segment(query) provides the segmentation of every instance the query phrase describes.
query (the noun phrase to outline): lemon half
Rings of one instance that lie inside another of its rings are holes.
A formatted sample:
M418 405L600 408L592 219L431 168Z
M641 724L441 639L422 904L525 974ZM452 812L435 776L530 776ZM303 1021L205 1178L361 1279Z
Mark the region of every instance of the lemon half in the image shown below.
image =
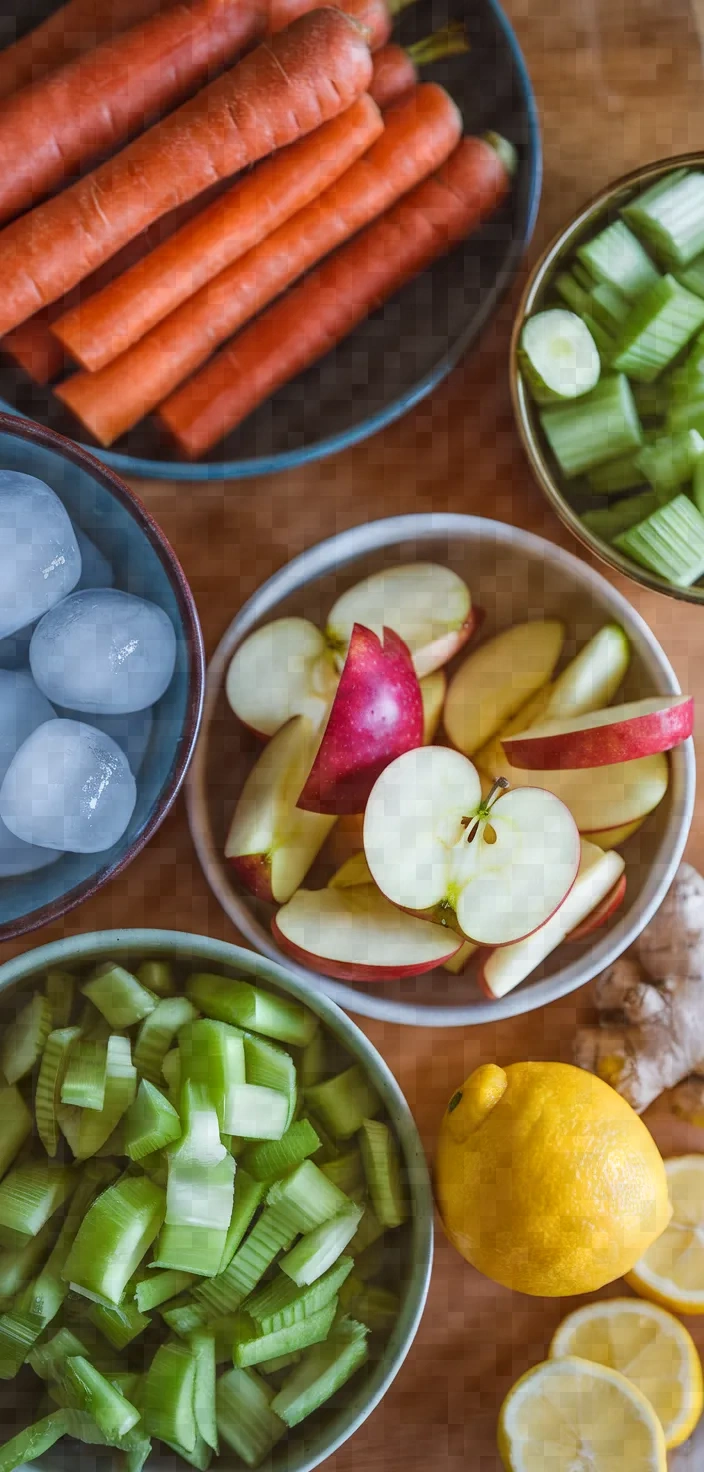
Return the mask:
M665 1162L666 1177L673 1213L669 1224L664 1231L646 1250L627 1277L627 1282L638 1294L677 1312L692 1314L704 1314L704 1156L695 1154L670 1159Z
M620 1372L580 1358L550 1359L527 1372L510 1391L501 1408L498 1432L499 1451L506 1471L510 1472L588 1472L667 1472L664 1431L651 1405L642 1392Z

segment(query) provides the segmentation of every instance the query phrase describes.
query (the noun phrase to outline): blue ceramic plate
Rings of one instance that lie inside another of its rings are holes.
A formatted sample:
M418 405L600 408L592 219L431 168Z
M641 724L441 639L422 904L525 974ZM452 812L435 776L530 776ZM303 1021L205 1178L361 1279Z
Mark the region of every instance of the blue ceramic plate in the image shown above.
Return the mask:
M513 30L495 0L419 0L402 15L395 37L405 46L456 19L465 20L471 52L424 69L423 75L444 84L460 106L468 133L495 130L514 142L520 162L509 203L485 228L418 278L356 330L326 358L277 393L199 464L178 462L149 419L119 441L110 453L88 446L108 464L127 475L193 480L238 478L286 469L346 448L395 420L428 394L456 364L478 335L515 273L533 228L540 193L541 155L537 115L531 84ZM83 439L85 432L51 393L32 386L4 362L0 368L0 406L16 410L67 435ZM19 32L57 6L49 0L19 0L3 9L0 34L10 40L13 9Z

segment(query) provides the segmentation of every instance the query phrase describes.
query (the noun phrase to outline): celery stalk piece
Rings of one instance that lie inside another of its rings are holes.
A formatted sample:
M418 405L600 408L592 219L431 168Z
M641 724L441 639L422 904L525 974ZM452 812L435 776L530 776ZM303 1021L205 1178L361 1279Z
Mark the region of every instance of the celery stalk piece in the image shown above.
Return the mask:
M92 1303L88 1310L88 1318L93 1325L116 1350L121 1351L149 1328L151 1321L148 1316L141 1312L135 1302L127 1300L118 1307L109 1307L99 1303Z
M534 314L526 320L521 335L518 358L522 375L536 402L543 404L574 398L592 390L599 379L601 368L600 356L595 342L583 319L565 308L550 308Z
M168 1152L166 1148L156 1150L141 1159L139 1163L143 1171L158 1185L166 1189L168 1182Z
M334 1299L352 1271L354 1264L352 1257L343 1256L311 1285L300 1287L292 1282L286 1275L280 1273L269 1283L264 1284L247 1301L244 1307L251 1318L255 1320L263 1333L272 1333L300 1322L312 1313L316 1313Z
M0 1448L0 1472L11 1472L32 1462L55 1445L67 1432L66 1416L64 1410L57 1410L18 1433Z
M137 978L124 968L111 962L105 962L96 967L92 977L81 989L83 995L94 1004L112 1028L119 1030L127 1028L140 1021L156 1009L158 998L141 985Z
M585 512L582 517L585 526L596 536L607 542L613 541L616 537L648 516L667 500L651 489L632 496L624 498L602 509Z
M692 496L694 504L699 513L704 517L704 457L695 464L692 483Z
M578 260L584 264L595 278L616 288L630 301L634 300L659 278L659 274L641 243L624 222L618 219L577 249Z
M296 1323L269 1333L264 1333L254 1320L249 1319L249 1334L244 1328L240 1328L240 1337L236 1338L233 1347L233 1357L235 1365L241 1368L257 1365L268 1359L293 1352L297 1352L323 1341L328 1337L337 1309L338 1301L336 1297L319 1310Z
M0 1086L0 1117L4 1123L0 1134L0 1177L4 1176L30 1134L32 1127L32 1116L16 1086L12 1085L5 1087Z
M287 1212L293 1234L309 1230L328 1220L349 1205L348 1197L311 1161L307 1159L286 1178L273 1182L267 1194L267 1205Z
M173 968L169 960L153 958L142 962L136 972L137 979L144 989L155 994L160 997L165 998L173 996L176 990L176 983Z
M54 1157L58 1150L59 1132L57 1113L61 1100L62 1086L72 1051L80 1036L80 1029L76 1027L64 1027L50 1033L43 1052L38 1076L35 1097L35 1113L38 1134L49 1156Z
M330 1181L346 1194L363 1187L365 1179L361 1156L358 1150L353 1150L347 1152L336 1159L323 1164L320 1168Z
M671 181L656 192L652 190L631 200L622 212L637 233L646 240L666 266L673 268L686 267L704 248L704 175L687 172L681 177L671 176Z
M116 1170L110 1163L89 1163L77 1178L77 1184L57 1240L47 1261L36 1279L29 1284L21 1300L22 1308L27 1310L44 1328L55 1318L68 1294L68 1284L62 1277L65 1264L81 1224L99 1192L109 1185L115 1178Z
M287 1129L295 1117L298 1094L298 1084L296 1068L293 1059L290 1054L280 1047L264 1039L250 1035L244 1035L244 1049L246 1072L246 1083L267 1088L286 1095L288 1100Z
M107 1073L107 1042L87 1040L81 1038L71 1050L61 1089L61 1104L101 1112L104 1108Z
M158 1270L138 1280L135 1287L135 1298L138 1310L142 1313L168 1302L187 1289L198 1279L194 1275L176 1270Z
M141 1377L137 1372L122 1371L117 1373L110 1373L108 1377L113 1385L120 1390L127 1400L132 1400L136 1406Z
M306 1119L300 1119L291 1124L279 1141L267 1141L249 1147L243 1158L243 1165L256 1180L271 1182L302 1162L313 1154L320 1148L321 1142L312 1124Z
M51 1008L52 1018L52 1029L62 1029L69 1026L75 993L75 979L71 973L55 968L49 970L46 976L45 993Z
M384 1229L371 1205L365 1204L362 1217L356 1232L350 1243L350 1251L356 1259L360 1254L365 1252L383 1237Z
M609 370L615 349L615 334L606 330L594 317L589 311L582 313L582 320L589 331L597 347L601 362L602 369Z
M645 445L638 455L636 463L654 490L666 494L674 491L692 479L696 463L704 452L704 439L695 429L657 438L652 444Z
M612 287L604 283L594 283L587 289L577 281L571 272L561 272L555 277L553 285L558 294L576 316L583 321L590 318L596 321L600 328L609 334L616 332L627 314L629 305L626 298Z
M367 1247L357 1254L355 1258L355 1276L364 1281L372 1280L379 1277L384 1273L387 1261L384 1235L382 1234Z
M704 575L704 519L686 495L680 493L674 499L628 531L615 538L615 545L636 562L654 572L676 586L687 587Z
M266 992L244 980L236 980L207 973L196 973L187 980L186 992L191 1001L207 1016L288 1043L303 1047L310 1041L318 1025L315 1015L300 1003Z
M79 1355L66 1360L60 1380L61 1388L66 1390L72 1403L92 1417L108 1441L122 1438L140 1421L140 1412L84 1357Z
M276 1356L269 1360L261 1361L258 1367L259 1372L268 1376L278 1374L282 1371L300 1362L301 1356L301 1352L292 1352L287 1354Z
M0 1309L7 1309L16 1297L26 1286L49 1255L57 1230L55 1218L50 1220L35 1237L27 1239L26 1245L0 1253Z
M644 484L644 476L637 462L641 452L640 448L593 468L588 474L589 488L594 494L609 495Z
M181 1061L178 1046L168 1052L163 1061L162 1070L163 1078L167 1085L169 1098L174 1107L180 1108L181 1090Z
M131 1160L138 1161L178 1140L181 1135L181 1122L177 1112L162 1093L146 1079L142 1079L135 1100L126 1113L123 1120L123 1137L124 1151Z
M302 1051L299 1070L300 1084L304 1090L322 1081L326 1073L326 1046L325 1035L322 1027L318 1026L311 1039Z
M190 1452L178 1444L173 1442L164 1443L188 1464L202 1472L207 1472L211 1464L213 1455L211 1448L202 1439L197 1437L194 1449Z
M172 1342L161 1346L156 1352L143 1381L140 1399L145 1430L151 1435L170 1442L176 1442L188 1451L193 1451L196 1445L197 1431L194 1409L194 1396L196 1376L196 1358L189 1345Z
M220 1130L234 1134L229 1122L232 1109L233 1090L246 1082L244 1044L242 1033L226 1024L206 1017L184 1026L178 1036L182 1083L188 1080L205 1088L217 1115Z
M205 1326L206 1316L204 1308L186 1298L181 1302L170 1304L160 1310L161 1316L170 1329L181 1338L190 1339L191 1334ZM225 1357L230 1359L231 1342Z
M196 1363L194 1395L194 1408L197 1436L218 1454L219 1448L216 1411L216 1366L215 1337L212 1331L205 1330L193 1332L190 1342Z
M686 268L677 270L676 275L679 282L687 289L697 295L704 297L704 251L692 260Z
M336 1139L348 1139L359 1130L364 1119L373 1117L381 1110L381 1099L362 1067L356 1064L344 1072L306 1091L306 1103Z
M218 1119L205 1086L186 1080L182 1094L183 1138L171 1151L169 1157L165 1227L159 1241L155 1265L210 1277L217 1272L225 1246L233 1209L235 1164L220 1141Z
M299 1287L308 1286L325 1273L336 1262L355 1235L363 1214L362 1209L349 1201L347 1208L336 1216L305 1234L281 1260L280 1267Z
M105 1096L102 1111L88 1110L62 1104L57 1111L59 1125L77 1160L85 1160L96 1153L109 1139L122 1117L133 1102L136 1094L137 1076L131 1057L131 1047L129 1039L118 1034L110 1035L107 1046Z
M408 1218L408 1209L402 1182L400 1157L394 1136L388 1125L379 1120L364 1120L359 1136L362 1159L371 1199L378 1220L384 1228L394 1228L399 1226Z
M390 1333L398 1318L400 1310L400 1300L397 1294L390 1290L377 1286L362 1283L359 1290L351 1300L349 1306L354 1317L367 1326L372 1333Z
M236 1310L257 1285L280 1251L289 1247L296 1233L296 1227L291 1225L290 1215L284 1208L267 1207L240 1246L226 1270L215 1277L199 1284L193 1291L194 1300L204 1310L209 1321Z
M239 1157L248 1146L248 1142L241 1136L231 1134L225 1131L221 1131L221 1141L227 1150L236 1161Z
M16 1306L0 1317L0 1380L12 1380L17 1376L42 1331L43 1326L40 1320L20 1306Z
M105 1018L87 998L83 1003L75 1024L80 1028L82 1038L98 1041L107 1041L111 1033L110 1025Z
M624 373L602 376L592 393L568 404L555 405L543 410L540 416L542 427L553 454L563 474L571 479L606 461L626 453L642 444L643 434L629 383Z
M660 419L667 413L670 400L670 382L671 374L663 374L652 383L645 383L639 382L632 384L633 397L639 414L642 420Z
M335 1327L326 1342L314 1347L305 1354L300 1364L295 1368L271 1403L271 1409L284 1420L287 1426L293 1427L319 1408L348 1381L365 1362L368 1356L366 1326L344 1317Z
M232 1214L225 1244L218 1271L221 1274L227 1268L253 1220L255 1213L262 1202L266 1191L266 1182L256 1181L252 1178L244 1167L238 1167L235 1177L234 1201Z
M150 1438L144 1437L139 1437L137 1432L134 1432L135 1445L124 1450L124 1472L142 1472L146 1466L152 1451L152 1443Z
M51 1004L45 996L36 993L21 1010L13 1021L3 1032L3 1038L0 1047L0 1073L8 1085L15 1084L33 1070L41 1055L52 1026L52 1013Z
M134 1061L139 1074L156 1086L161 1086L164 1060L181 1029L197 1019L198 1013L186 997L168 997L159 1001L154 1009L142 1022L135 1046Z
M666 275L645 292L635 303L617 338L613 367L634 379L645 382L652 382L704 325L704 302L680 285L672 275Z
M704 380L701 385L697 390L693 389L689 397L681 401L671 401L666 417L666 429L669 434L693 429L704 435Z
M246 1083L233 1087L230 1093L227 1127L229 1133L237 1134L246 1139L267 1140L280 1140L286 1129L289 1116L289 1101L286 1095L262 1086Z
M272 1410L273 1391L254 1371L235 1368L218 1380L216 1395L218 1429L221 1440L239 1455L248 1467L256 1469L286 1432L286 1425Z
M208 1227L204 1225L198 1227L165 1224L159 1236L155 1257L152 1265L163 1269L189 1273L194 1276L207 1278L210 1282L218 1271L226 1236L225 1230Z
M27 1239L36 1235L57 1210L65 1203L77 1185L77 1177L70 1167L56 1165L45 1161L32 1161L12 1169L0 1184L0 1242L9 1247L26 1245Z
M63 1269L63 1278L76 1291L108 1306L119 1306L127 1284L158 1234L164 1217L166 1204L164 1192L146 1177L125 1176L101 1194L91 1207L80 1227Z
M69 1357L79 1355L88 1356L88 1348L69 1328L63 1327L44 1344L35 1347L29 1355L27 1361L39 1378L46 1380L56 1379Z

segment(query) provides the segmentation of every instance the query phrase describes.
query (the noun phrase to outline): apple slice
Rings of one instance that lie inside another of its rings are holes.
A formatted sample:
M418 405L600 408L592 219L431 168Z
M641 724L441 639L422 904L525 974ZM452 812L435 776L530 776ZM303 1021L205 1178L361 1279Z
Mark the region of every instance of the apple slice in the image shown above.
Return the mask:
M322 854L322 859L330 866L337 870L352 856L363 850L363 833L364 813L342 815L337 821L329 836Z
M411 651L414 667L419 677L430 673L450 660L471 635L475 626L469 590L463 580L449 568L433 563L413 563L390 568L369 577L350 588L336 601L329 616L326 631L328 643L342 654L346 651L355 624L361 624L380 635L385 627L394 630Z
M375 883L392 902L410 911L425 913L444 907L453 910L463 935L479 944L504 945L529 933L543 923L563 901L578 873L580 849L576 824L562 802L539 788L501 791L482 799L480 775L468 759L449 748L430 746L407 752L389 765L377 780L367 804L364 826L364 849Z
M272 920L272 932L281 946L293 959L323 974L344 980L378 982L419 975L443 964L462 946L461 937L451 930L399 910L372 884L343 888L329 888L317 891L300 889Z
M245 725L262 737L271 737L293 716L306 715L314 726L320 726L327 715L338 683L333 657L320 630L308 620L296 617L285 617L263 626L250 635L235 653L229 667L226 683L226 695L232 710Z
M380 771L399 754L421 745L423 737L423 707L419 683L407 646L391 629L383 629L383 644L374 632L355 623L341 677L315 759L297 803L307 811L337 815L361 812Z
M447 679L443 670L437 670L421 679L420 685L423 713L423 744L428 745L432 744L439 728L447 689Z
M640 818L628 823L609 828L588 832L589 841L606 851L619 847L627 841L642 825L645 819Z
M444 711L445 728L453 745L466 755L473 756L550 678L559 658L564 640L564 626L557 620L535 620L510 627L483 644L466 658L450 683Z
M622 856L614 852L605 853L583 838L581 845L580 869L576 882L564 902L541 929L516 944L495 949L480 964L478 979L483 991L492 998L501 998L512 990L529 975L589 917L620 881L625 865Z
M581 924L577 925L565 938L566 943L571 943L579 941L587 937L595 931L603 927L624 902L627 886L626 874L624 872L614 887L605 897L590 913Z
M495 780L504 776L514 788L535 785L552 792L564 802L572 814L580 832L588 836L607 828L617 828L641 820L657 807L665 795L669 781L669 764L666 754L658 754L615 765L581 769L528 771L512 767L506 758L496 762L490 774Z
M464 971L470 960L475 954L479 948L472 942L468 941L464 941L455 955L443 963L443 969L454 975L460 974Z
M607 624L589 640L555 680L542 716L543 720L568 719L609 705L625 676L630 660L630 644L624 630L617 624ZM534 723L526 720L526 727Z
M295 805L316 749L317 733L307 717L297 716L287 723L266 746L248 776L237 804L226 844L225 855L241 881L258 899L284 904L300 885L334 823L334 818L302 811Z
M351 855L333 875L328 882L329 887L342 889L351 888L374 883L364 851L362 850Z
M562 720L543 720L523 731L503 738L503 748L512 766L528 770L537 770L593 768L632 760L670 750L688 738L693 731L694 701L690 696L648 699L624 704Z

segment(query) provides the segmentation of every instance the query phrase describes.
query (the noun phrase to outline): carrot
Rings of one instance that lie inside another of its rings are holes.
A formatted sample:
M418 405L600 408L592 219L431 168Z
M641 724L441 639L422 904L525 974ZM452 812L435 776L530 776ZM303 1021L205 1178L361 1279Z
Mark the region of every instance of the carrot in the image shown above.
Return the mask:
M79 373L59 386L57 393L102 444L107 445L149 412L210 357L214 350L303 273L439 166L454 148L461 133L461 116L448 94L434 84L425 84L410 98L386 115L386 129L369 150L327 191L227 269L122 356L95 374Z
M0 231L0 336L65 293L163 214L201 193L207 187L303 135L344 110L367 87L371 77L371 56L357 25L336 8L313 11L243 58L237 65L90 174Z
M92 48L105 38L123 31L165 8L173 0L69 0L45 20L16 42L0 52L0 99L7 96Z
M501 202L509 187L509 175L501 154L483 139L464 138L442 169L336 253L242 333L202 371L160 407L159 418L188 458L196 459L239 424L281 386L322 357L395 292L485 220Z
M404 49L395 43L386 44L373 57L373 74L370 93L381 109L385 108L409 91L417 84L419 68L454 55L466 53L469 49L464 23L452 22L445 28Z
M248 44L261 28L264 0L257 15L254 2L244 8L235 0L187 0L104 43L7 100L0 108L0 224L84 170L96 156L114 151L131 135L188 96Z
M0 342L0 347L5 355L9 356L35 384L43 385L58 377L65 367L66 357L64 349L51 330L49 309L45 309L19 326Z
M391 34L394 15L415 0L331 0L360 24L365 30L370 48L373 52L383 46ZM288 25L311 8L311 0L269 0L269 28L274 33Z
M90 371L99 369L123 352L234 261L253 248L283 222L313 200L348 168L384 130L377 106L364 93L346 112L262 163L162 245L105 288L58 319L53 330L72 356Z

